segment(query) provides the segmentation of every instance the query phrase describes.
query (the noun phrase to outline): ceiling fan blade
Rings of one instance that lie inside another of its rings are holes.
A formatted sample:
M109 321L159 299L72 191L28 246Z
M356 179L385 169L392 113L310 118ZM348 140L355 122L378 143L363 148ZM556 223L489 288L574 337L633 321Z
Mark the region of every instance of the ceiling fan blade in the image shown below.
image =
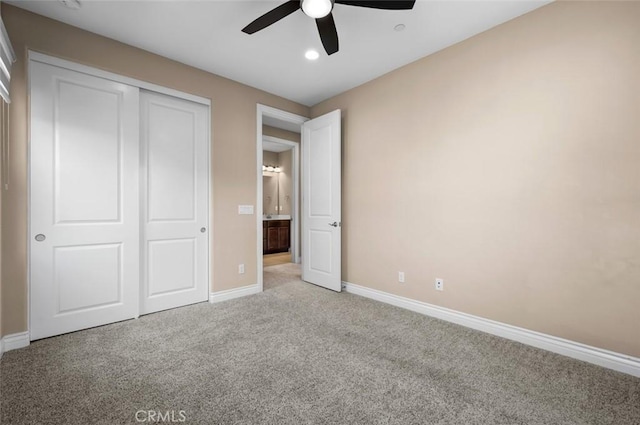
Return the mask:
M326 17L316 19L316 22L320 38L327 54L330 55L337 52L339 49L338 44L338 36L336 26L331 12Z
M335 0L335 3L353 6L357 6L371 8L390 10L408 10L413 8L416 0Z
M259 17L246 26L242 31L248 34L252 34L265 28L291 14L300 8L300 0L290 0L273 9Z

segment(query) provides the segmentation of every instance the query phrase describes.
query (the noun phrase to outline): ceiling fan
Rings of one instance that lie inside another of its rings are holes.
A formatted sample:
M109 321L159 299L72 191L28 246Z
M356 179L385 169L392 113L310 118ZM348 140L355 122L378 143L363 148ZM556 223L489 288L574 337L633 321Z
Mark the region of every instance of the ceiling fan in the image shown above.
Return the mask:
M308 16L315 19L321 41L328 55L338 52L338 34L332 14L334 3L346 5L389 10L408 10L413 8L416 0L291 0L284 3L259 17L242 29L243 33L252 34L261 30L269 26L300 9Z

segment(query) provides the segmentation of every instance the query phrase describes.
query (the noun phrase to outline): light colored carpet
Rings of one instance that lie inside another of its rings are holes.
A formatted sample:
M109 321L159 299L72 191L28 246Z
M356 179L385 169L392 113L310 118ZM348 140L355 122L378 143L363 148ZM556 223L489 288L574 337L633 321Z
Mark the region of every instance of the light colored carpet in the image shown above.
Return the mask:
M175 411L175 420L182 410L188 424L587 424L640 425L640 379L618 373L349 294L339 294L300 282L298 266L288 264L265 269L266 292L214 305L205 303L145 316L137 319L35 342L27 348L6 353L0 363L1 424L134 424L137 410Z
M263 272L263 287L265 291L276 288L276 287L293 283L303 283L301 280L301 268L299 264L289 263L267 267L264 267Z

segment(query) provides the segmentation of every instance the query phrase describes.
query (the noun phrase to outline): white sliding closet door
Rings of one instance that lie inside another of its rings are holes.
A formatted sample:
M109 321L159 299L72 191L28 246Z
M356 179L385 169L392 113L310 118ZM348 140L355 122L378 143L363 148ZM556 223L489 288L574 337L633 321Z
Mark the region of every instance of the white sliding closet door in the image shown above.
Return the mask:
M141 91L141 104L142 182L143 272L141 314L147 313L208 300L208 172L209 110L207 106L161 94Z
M139 309L139 155L139 88L32 61L30 71L31 97L30 194L30 282L31 286L30 335L32 340L136 317Z

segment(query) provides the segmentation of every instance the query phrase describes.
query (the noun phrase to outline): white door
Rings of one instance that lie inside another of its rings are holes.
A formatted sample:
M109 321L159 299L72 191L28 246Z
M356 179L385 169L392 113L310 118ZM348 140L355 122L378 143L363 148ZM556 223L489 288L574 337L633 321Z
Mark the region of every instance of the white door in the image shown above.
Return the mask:
M304 123L302 127L302 147L303 223L302 280L337 291L341 291L341 118L340 109Z
M30 73L31 95L30 196L30 279L31 285L30 330L32 340L136 317L138 313L139 287L139 223L138 181L139 159L138 88L31 61Z
M208 154L209 128L208 107L199 104L165 95L142 91L141 96L142 179L143 273L141 313L143 314L208 300Z

